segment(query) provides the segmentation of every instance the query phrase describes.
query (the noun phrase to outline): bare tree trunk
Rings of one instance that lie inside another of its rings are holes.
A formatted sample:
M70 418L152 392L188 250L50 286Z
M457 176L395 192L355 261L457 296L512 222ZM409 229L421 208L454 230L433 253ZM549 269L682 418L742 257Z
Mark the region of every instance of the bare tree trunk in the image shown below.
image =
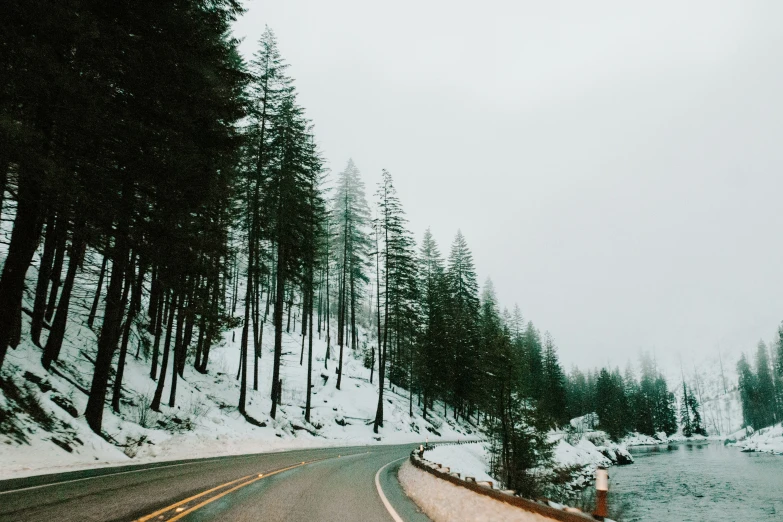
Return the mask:
M248 263L245 300L244 318L240 346L240 368L241 378L239 403L238 407L240 412L244 415L246 411L247 381L247 362L251 308L254 301L253 294L254 244L255 238L254 234L255 228L251 222L250 227L250 235L248 239Z
M305 421L310 422L311 399L312 381L312 363L313 341L313 296L312 265L310 268L310 304L308 340L308 358L307 381L307 394L305 416Z
M72 239L70 259L65 280L50 333L47 340L42 359L42 365L49 371L52 362L56 361L59 357L64 336L70 299L77 271L84 253L85 243L83 232L84 223L77 226Z
M326 249L326 324L326 330L327 344L324 362L324 368L328 370L328 361L331 355L330 350L330 297L329 274L329 266L330 266L329 249L330 223L327 217Z
M346 301L347 253L347 223L346 221L345 232L345 241L343 247L343 262L340 287L340 296L338 300L339 305L338 316L338 343L340 351L339 354L337 389L341 390L341 385L343 366L343 356L345 340L344 332L344 328L346 312Z
M155 337L153 347L152 360L151 364L150 377L153 380L157 379L157 371L158 365L159 349L162 332L162 326L164 318L164 315L168 316L168 309L170 305L170 299L167 299L165 293L159 289L157 297L158 301L157 308L157 313L154 322L154 327Z
M31 333L31 338L34 344L40 347L40 336L43 326L47 300L49 280L51 276L52 264L54 256L57 236L54 229L55 223L55 211L51 210L47 219L45 233L44 247L40 263L36 286L34 303L32 312L30 329Z
M123 282L125 278L129 254L128 234L129 230L129 220L132 214L132 204L133 194L130 186L123 185L122 203L126 211L120 213L122 220L118 225L115 238L112 271L107 291L105 312L101 331L98 342L98 350L90 393L85 413L86 420L95 433L100 434L101 430L105 399L113 356L119 339L119 333L122 316L122 306L121 297Z
M0 279L0 369L2 367L8 346L17 346L21 326L21 308L26 272L31 262L39 241L43 225L41 217L41 196L40 191L34 181L28 180L20 173L19 180L17 209L10 243Z
M183 351L183 325L186 319L187 307L186 296L180 302L177 317L177 324L173 351L172 380L168 405L173 408L175 405L177 387L179 372L178 370L180 361L184 356Z
M151 405L151 409L159 412L165 380L169 357L171 336L173 325L173 319L177 306L178 294L172 293L167 301L167 307L169 308L168 315L165 340L163 350L163 357L160 370L160 377L157 384L153 400Z
M274 325L275 331L272 388L271 398L272 402L270 416L274 419L276 415L277 402L281 400L281 391L279 383L280 377L280 363L282 352L282 323L284 308L285 280L285 272L286 253L284 244L278 244L277 266L276 273L276 291L274 311Z
M126 320L124 324L116 375L113 387L112 402L112 407L115 412L119 414L120 408L121 390L131 326L133 321L141 306L141 296L144 277L144 266L140 261L139 265L138 274L134 274L134 269L132 264L129 271L129 281L134 285L132 289L130 304Z
M107 267L108 256L104 253L95 294L88 317L87 324L88 328L92 329L96 317L101 295L104 280ZM158 299L151 299L151 302L156 302ZM156 316L151 315L151 319Z
M54 313L59 289L62 282L61 278L65 255L68 226L68 220L67 216L63 214L59 214L57 218L57 222L54 228L56 240L54 263L50 272L51 288L48 301L45 312L45 318L46 322L51 323Z
M374 433L378 433L378 428L383 426L383 397L386 349L386 334L388 331L388 292L385 299L384 336L382 345L381 342L380 300L380 265L379 261L380 253L378 237L378 233L376 229L376 273L377 295L378 333L379 366L378 370L379 376L379 396L377 410L373 429ZM386 288L388 288L388 266L386 272ZM386 238L388 241L388 231Z

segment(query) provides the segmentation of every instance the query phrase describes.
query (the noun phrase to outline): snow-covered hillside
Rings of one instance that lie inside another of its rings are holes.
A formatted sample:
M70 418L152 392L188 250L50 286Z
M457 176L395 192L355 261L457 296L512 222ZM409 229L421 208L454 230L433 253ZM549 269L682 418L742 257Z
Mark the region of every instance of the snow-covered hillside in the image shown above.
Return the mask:
M226 332L221 343L212 350L206 376L195 371L190 360L178 385L175 407L167 407L171 377L167 378L160 414L149 410L156 383L149 376L149 362L141 355L136 359L136 345L129 351L119 415L114 413L107 402L104 420L105 439L91 431L83 418L96 350L96 334L82 326L90 291L81 288L75 301L62 353L51 374L40 364L41 350L29 341L27 315L23 324L22 343L9 353L2 369L2 392L0 398L0 476L4 478L95 466L268 451L293 447L411 442L440 439L462 439L478 436L473 428L442 418L442 407L424 421L414 398L414 417L408 415L409 399L406 390L385 390L385 425L376 436L371 429L377 405L377 371L371 384L370 371L361 364L361 354L346 349L341 390L336 389L337 350L333 347L328 369L324 369L325 335L314 337L313 387L311 423L304 422L307 360L300 366L301 335L294 329L283 337L282 402L275 420L269 418L273 331L268 323L265 329L259 372L259 391L253 391L253 361L249 360L248 416L261 426L254 425L238 412L239 382L236 378L238 366L240 330Z
M711 438L724 438L740 429L743 424L742 412L738 389L738 379L736 371L736 362L740 356L729 351L724 351L702 359L697 363L686 364L681 368L671 372L667 375L669 382L673 384L672 390L677 401L678 407L682 398L682 385L683 375L690 392L695 393L700 403L703 422Z

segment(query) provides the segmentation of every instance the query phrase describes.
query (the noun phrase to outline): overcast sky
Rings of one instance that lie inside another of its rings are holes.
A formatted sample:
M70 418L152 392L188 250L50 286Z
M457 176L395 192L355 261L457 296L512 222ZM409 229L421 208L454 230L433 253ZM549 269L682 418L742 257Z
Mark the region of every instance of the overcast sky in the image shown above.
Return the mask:
M235 26L246 56L253 53L265 23L273 29L330 168L337 173L352 156L372 196L382 168L390 169L417 240L429 225L445 255L458 227L470 243L481 281L491 276L502 305L519 304L526 318L555 337L565 366L621 365L648 349L666 366L700 359L720 346L727 353L753 350L759 338L770 339L783 315L783 30L783 2L722 1L653 2L443 1L248 0L248 12Z

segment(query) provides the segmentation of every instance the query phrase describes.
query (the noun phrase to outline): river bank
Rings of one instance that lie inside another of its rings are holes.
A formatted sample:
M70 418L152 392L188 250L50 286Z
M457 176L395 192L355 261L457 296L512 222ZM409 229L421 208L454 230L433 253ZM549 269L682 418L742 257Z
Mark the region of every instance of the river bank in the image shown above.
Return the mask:
M639 446L630 448L635 460L635 465L610 469L610 503L622 503L627 508L622 519L627 522L642 522L664 520L674 520L684 522L732 522L740 520L767 521L783 521L783 458L766 453L748 453L719 442L704 441L698 444L678 443L647 447Z

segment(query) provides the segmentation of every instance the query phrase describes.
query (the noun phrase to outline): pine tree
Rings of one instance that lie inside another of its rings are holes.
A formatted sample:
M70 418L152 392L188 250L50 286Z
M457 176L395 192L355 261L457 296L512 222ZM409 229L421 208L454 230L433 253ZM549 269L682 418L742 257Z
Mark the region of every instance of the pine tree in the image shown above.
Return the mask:
M761 340L757 347L755 362L756 378L756 395L757 427L764 427L769 426L777 422L777 418L775 404L776 393L766 344Z
M743 415L743 421L745 425L756 428L763 427L758 423L757 404L757 387L756 378L748 362L743 352L737 364L738 384Z
M691 422L690 401L689 396L685 382L683 380L683 387L682 398L680 404L680 423L682 428L682 432L685 437L690 437L694 434L694 429Z
M475 398L474 393L476 381L475 371L477 367L476 352L471 348L477 345L477 327L479 312L478 286L472 254L462 233L458 231L451 248L446 275L448 290L448 332L449 362L452 368L451 402L454 408L454 417L458 418L460 412L465 412L469 410L472 402Z
M426 419L427 409L432 401L439 396L445 400L443 389L450 382L447 365L445 340L447 336L446 313L446 305L447 289L443 261L436 243L429 229L427 229L422 240L419 258L419 273L420 303L422 331L419 338L420 348L419 380L421 384L423 397L423 414Z
M543 393L540 405L544 415L548 417L555 426L561 426L568 422L566 396L565 375L559 362L554 341L548 331L545 335L545 344L543 358L543 372L542 385Z
M688 396L688 409L691 415L691 424L693 433L697 435L707 436L707 432L701 417L700 408L700 404L695 394L691 393Z
M357 328L356 323L357 303L361 302L364 295L364 287L370 281L367 274L370 245L370 240L367 230L369 223L369 210L365 197L364 186L359 171L351 159L338 177L332 203L332 214L335 218L335 228L336 232L334 253L339 280L338 291L338 332L337 341L340 348L340 358L338 370L338 390L342 379L342 360L343 346L348 345L355 350L357 342Z
M416 310L417 296L415 244L405 225L405 217L394 187L391 175L385 169L377 193L379 214L375 223L382 247L382 269L384 302L382 338L379 342L379 395L374 427L376 434L383 425L383 389L388 364L390 383L395 376L399 379L403 378L402 370L409 368L408 361L401 360L403 351L412 347L416 341L413 335L417 327Z

